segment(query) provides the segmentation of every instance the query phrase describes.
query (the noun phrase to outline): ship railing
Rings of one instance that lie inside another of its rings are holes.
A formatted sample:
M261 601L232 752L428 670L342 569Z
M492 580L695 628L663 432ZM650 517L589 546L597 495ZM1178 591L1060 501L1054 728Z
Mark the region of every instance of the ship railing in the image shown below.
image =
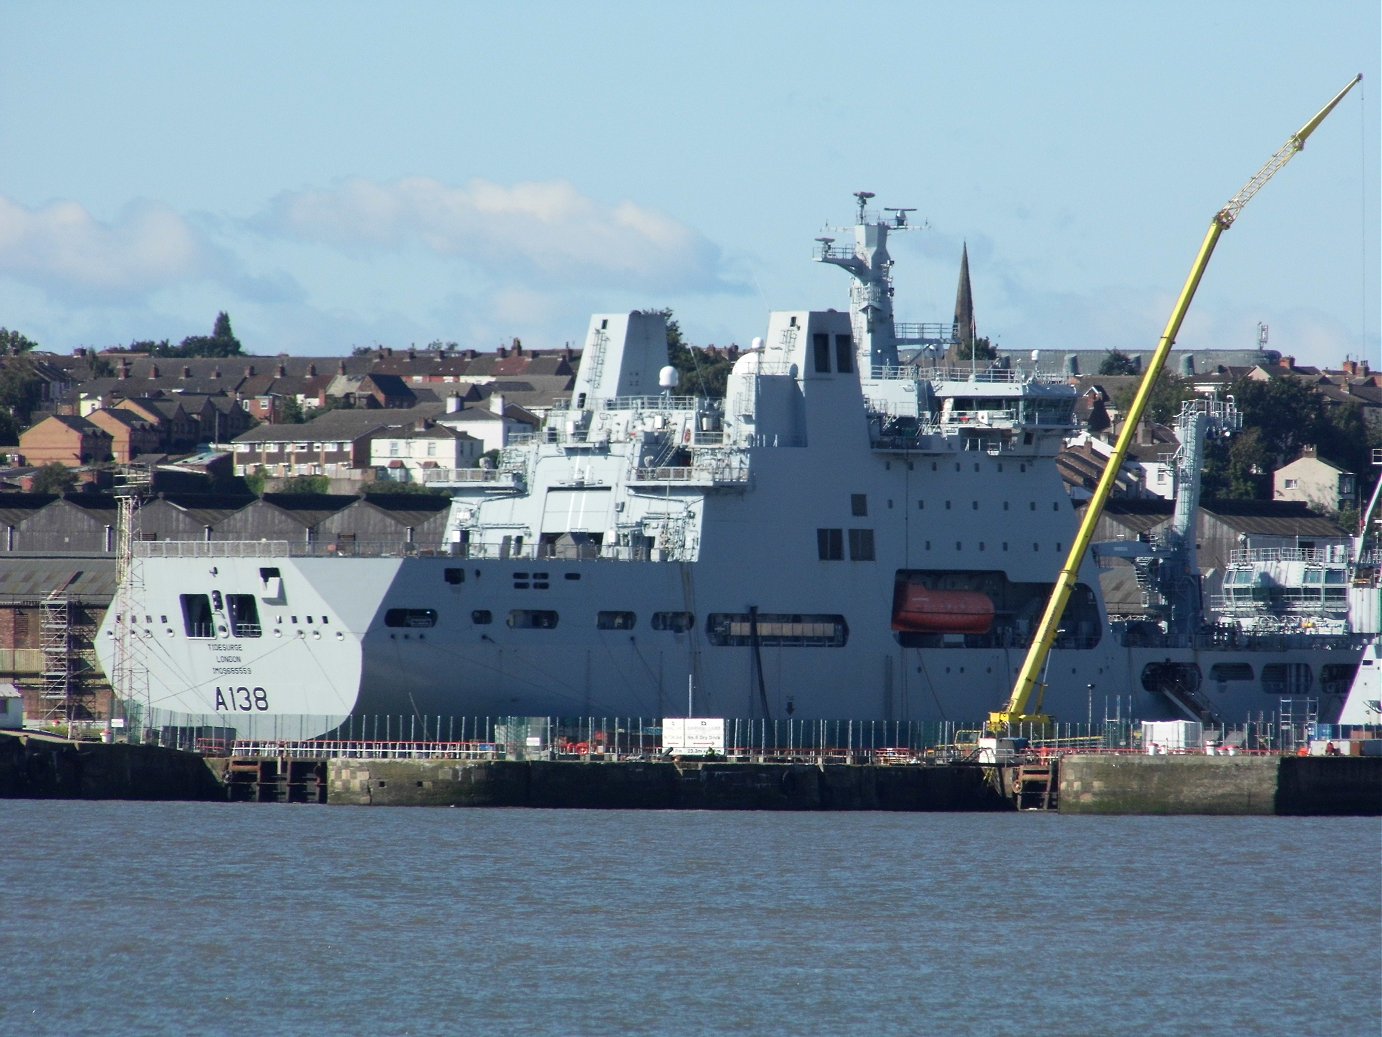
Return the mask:
M290 555L290 543L285 540L164 540L160 541L135 541L132 545L134 556L144 558L189 558L193 559L214 558L282 558Z
M1020 367L1004 368L993 367L971 368L961 365L913 366L905 377L917 380L925 380L934 383L969 383L1022 385L1031 382L1043 385L1063 385L1068 383L1067 376L1055 373L1027 371Z
M304 740L236 740L231 747L230 755L238 757L283 757L299 759L439 759L480 760L501 758L504 753L503 746L494 742L472 741L463 742L420 740L395 740L389 741L308 739Z
M1229 564L1253 564L1269 562L1288 561L1306 562L1323 564L1328 563L1338 564L1348 560L1348 549L1344 544L1313 548L1293 547L1271 547L1237 548L1230 552Z
M428 485L464 484L473 483L512 483L515 477L514 473L492 468L439 468L418 470L412 473L412 481Z

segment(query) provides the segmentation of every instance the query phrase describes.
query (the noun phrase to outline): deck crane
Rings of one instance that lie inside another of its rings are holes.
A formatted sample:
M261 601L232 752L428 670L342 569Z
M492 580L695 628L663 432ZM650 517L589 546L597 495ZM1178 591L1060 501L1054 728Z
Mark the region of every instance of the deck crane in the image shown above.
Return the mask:
M1040 711L1045 688L1043 672L1052 645L1059 632L1059 623L1074 588L1078 571L1148 402L1153 387L1169 353L1220 236L1231 227L1246 204L1305 144L1308 138L1363 76L1359 74L1284 144L1229 202L1214 215L1183 287L1126 416L1124 425L1088 506L1065 563L1058 578L1005 708L991 713L987 727L993 734L1007 734L1017 725L1049 726L1051 720Z

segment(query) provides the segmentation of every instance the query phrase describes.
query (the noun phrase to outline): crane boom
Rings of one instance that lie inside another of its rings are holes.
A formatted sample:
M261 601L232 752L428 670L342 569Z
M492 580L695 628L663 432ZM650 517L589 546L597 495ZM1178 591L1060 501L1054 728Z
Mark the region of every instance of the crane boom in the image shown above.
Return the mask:
M1229 228L1250 199L1304 146L1307 139L1363 76L1359 74L1283 145L1246 185L1213 217L1178 298L1126 416L1124 424L1082 520L1005 708L990 714L988 729L1002 734L1016 724L1048 725L1050 718L1042 714L1038 680L1057 634L1059 622L1075 586L1077 574L1162 368L1190 306L1220 236ZM1027 710L1036 695L1036 709L1030 714Z

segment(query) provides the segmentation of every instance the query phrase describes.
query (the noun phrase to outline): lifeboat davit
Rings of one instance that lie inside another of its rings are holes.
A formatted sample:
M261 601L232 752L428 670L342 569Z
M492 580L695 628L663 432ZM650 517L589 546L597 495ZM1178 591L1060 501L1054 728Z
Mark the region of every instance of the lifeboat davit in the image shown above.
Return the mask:
M991 630L995 613L993 601L988 595L977 591L933 589L917 582L905 582L899 585L895 598L891 628L898 632L931 633L984 634Z

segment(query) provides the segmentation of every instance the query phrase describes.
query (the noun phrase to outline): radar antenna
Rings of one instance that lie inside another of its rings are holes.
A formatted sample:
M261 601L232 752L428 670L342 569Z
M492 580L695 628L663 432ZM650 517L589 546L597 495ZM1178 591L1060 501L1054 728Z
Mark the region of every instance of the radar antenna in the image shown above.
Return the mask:
M858 202L858 217L857 222L861 224L864 223L867 204L869 200L875 197L875 193L870 191L856 191L854 194Z
M908 226L908 213L917 211L915 207L900 208L885 207L883 211L896 214L893 216L894 227L898 229L904 228Z

